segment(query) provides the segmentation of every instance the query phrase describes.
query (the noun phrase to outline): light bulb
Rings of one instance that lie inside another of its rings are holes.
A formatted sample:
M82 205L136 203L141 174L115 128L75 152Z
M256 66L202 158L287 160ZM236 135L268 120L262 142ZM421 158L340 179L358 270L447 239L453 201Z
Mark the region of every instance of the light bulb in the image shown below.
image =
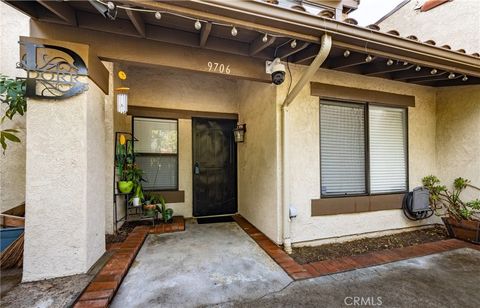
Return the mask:
M386 66L390 66L394 64L392 63L394 63L392 59L389 59L386 64L388 65Z
M468 80L468 78L465 74L464 77L462 79L463 83L464 82Z
M432 69L430 73L433 75L437 73L437 70L436 69Z
M455 78L455 74L454 73L450 73L448 76L448 79L454 79Z
M237 37L238 32L236 28L234 27L236 26L233 26L231 31L231 35L235 37L236 35Z
M405 61L403 64L405 66L409 64L409 63Z
M160 20L162 16L160 12L156 11L158 12L155 12L155 18L158 20Z
M415 69L416 72L417 70L417 72L421 70L421 67L417 65Z
M201 22L197 19L194 25L194 26L196 30L200 30L202 26Z
M295 39L291 42L291 45L290 43L291 48L295 48L297 45L297 43Z
M350 51L349 50L345 50L344 54L343 52L344 57L348 57L350 55Z
M267 36L266 32L262 39L262 42L266 43L268 39L268 34Z
M115 9L115 4L113 2L109 1L108 3L107 1L107 5L108 9L113 10Z
M365 59L366 62L368 63L372 61L373 59L371 55L368 55Z

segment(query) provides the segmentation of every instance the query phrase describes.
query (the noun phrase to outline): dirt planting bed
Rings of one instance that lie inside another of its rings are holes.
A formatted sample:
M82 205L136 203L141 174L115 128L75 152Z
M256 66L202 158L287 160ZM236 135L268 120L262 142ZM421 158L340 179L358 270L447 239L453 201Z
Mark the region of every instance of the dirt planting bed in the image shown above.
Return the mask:
M319 261L363 254L371 252L389 249L405 247L414 245L442 240L448 238L445 228L439 225L434 227L384 236L373 238L368 238L340 243L326 244L317 246L305 247L295 247L291 256L300 264L304 264Z

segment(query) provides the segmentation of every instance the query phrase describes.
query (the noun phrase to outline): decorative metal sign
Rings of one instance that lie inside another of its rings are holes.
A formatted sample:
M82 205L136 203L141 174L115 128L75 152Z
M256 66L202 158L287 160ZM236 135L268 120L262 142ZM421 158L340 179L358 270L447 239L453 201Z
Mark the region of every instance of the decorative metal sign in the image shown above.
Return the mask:
M21 60L16 66L27 71L26 86L26 96L33 98L47 98L64 99L81 93L88 90L88 84L78 80L80 76L87 76L88 72L85 63L78 54L66 48L57 46L30 42L20 42L24 50Z

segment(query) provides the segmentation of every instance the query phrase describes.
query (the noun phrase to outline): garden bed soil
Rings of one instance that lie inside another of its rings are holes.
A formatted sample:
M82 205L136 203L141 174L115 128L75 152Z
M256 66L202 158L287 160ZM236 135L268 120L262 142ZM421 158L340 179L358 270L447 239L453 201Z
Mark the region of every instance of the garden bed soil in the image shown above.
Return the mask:
M118 230L117 234L107 234L106 237L106 244L108 244L122 242L127 238L128 234L132 232L136 226L153 226L152 220L148 219L150 220L129 221L124 223L120 229ZM155 225L158 225L163 224L163 220L156 219L155 221Z
M447 239L448 235L444 227L439 225L434 227L373 238L366 238L347 242L327 244L316 246L294 247L291 257L299 264L303 264L325 260L357 255L378 251L396 248L400 248L425 243Z

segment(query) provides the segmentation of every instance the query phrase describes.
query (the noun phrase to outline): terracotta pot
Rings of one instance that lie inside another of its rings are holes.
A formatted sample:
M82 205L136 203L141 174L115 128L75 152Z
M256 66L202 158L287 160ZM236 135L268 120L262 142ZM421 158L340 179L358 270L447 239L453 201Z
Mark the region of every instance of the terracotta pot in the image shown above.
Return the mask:
M441 218L442 219L447 229L448 234L452 237L471 242L476 244L480 244L480 221L462 220L458 221L452 218L448 217Z

